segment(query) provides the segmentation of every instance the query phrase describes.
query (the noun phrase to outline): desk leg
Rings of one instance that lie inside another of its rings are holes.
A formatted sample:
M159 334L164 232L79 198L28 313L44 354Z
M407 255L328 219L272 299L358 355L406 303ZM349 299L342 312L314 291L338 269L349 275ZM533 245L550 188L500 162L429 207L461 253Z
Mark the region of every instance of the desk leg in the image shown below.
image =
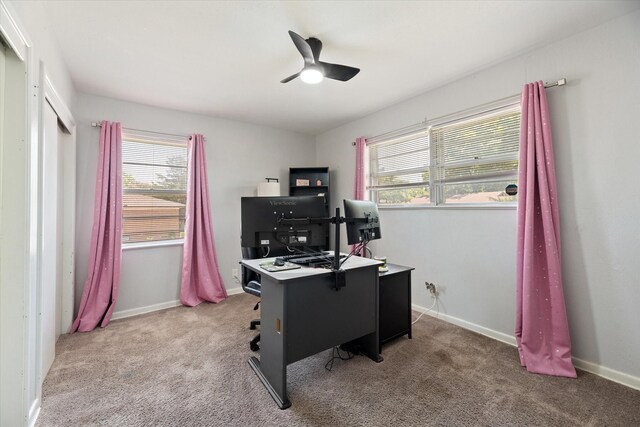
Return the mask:
M408 271L407 275L408 283L407 282L408 290L408 299L407 303L408 319L408 338L412 340L412 322L411 289L411 271Z
M286 350L287 328L287 320L285 314L285 298L286 286L277 283L267 276L263 274L261 284L262 288L261 303L260 346L260 361L255 357L249 358L249 364L281 410L291 406L287 393L286 385L287 361Z
M249 360L249 364L265 387L280 409L286 409L290 407L291 403L288 398L286 391L286 366L283 367L283 371L281 373L282 381L278 381L275 385L273 380L269 381L261 370L260 361L255 357L251 357Z
M384 360L381 354L381 347L377 330L376 332L366 335L356 340L356 341L363 351L365 355L374 361L378 363Z
M375 286L373 293L375 296L373 303L375 331L347 343L344 345L348 348L353 346L357 350L363 353L372 360L378 363L384 360L381 354L381 350L379 326L379 274L377 265L372 268L359 273L360 275L355 278L351 285L353 286L355 282L364 283L366 288L368 287L371 293L370 285Z
M381 345L379 339L379 335L376 333L372 333L346 343L341 346L343 349L357 354L360 353L364 354L372 360L378 363L384 360L381 354Z
M375 317L376 327L375 331L361 338L360 339L360 343L368 357L372 360L378 363L382 362L384 360L381 354L380 332L379 323L380 319L379 314L380 294L379 281L379 272L377 267L374 270L375 296Z

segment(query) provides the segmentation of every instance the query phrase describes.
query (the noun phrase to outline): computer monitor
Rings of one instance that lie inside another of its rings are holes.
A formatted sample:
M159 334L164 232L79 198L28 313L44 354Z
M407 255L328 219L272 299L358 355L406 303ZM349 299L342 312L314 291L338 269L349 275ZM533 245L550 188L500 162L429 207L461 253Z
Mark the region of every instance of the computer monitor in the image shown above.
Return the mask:
M346 227L348 244L352 245L381 238L381 234L378 209L376 203L371 201L355 200L349 200L345 199L344 202Z
M269 251L271 255L279 255L283 253L283 249L307 247L317 250L324 249L328 239L329 223L311 223L306 220L313 218L322 218L326 217L325 197L315 196L280 196L278 197L241 197L241 246L247 248L256 248Z

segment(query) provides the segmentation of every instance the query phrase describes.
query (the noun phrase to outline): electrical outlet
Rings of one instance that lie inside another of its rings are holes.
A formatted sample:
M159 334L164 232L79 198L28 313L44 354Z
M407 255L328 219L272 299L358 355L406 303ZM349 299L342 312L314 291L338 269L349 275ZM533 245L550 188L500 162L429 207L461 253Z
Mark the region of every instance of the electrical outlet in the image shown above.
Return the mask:
M433 283L425 282L425 285L427 290L433 297L437 297L438 292L437 289L436 285Z
M239 270L237 269L232 269L232 276L234 280L238 283L240 282L239 274Z

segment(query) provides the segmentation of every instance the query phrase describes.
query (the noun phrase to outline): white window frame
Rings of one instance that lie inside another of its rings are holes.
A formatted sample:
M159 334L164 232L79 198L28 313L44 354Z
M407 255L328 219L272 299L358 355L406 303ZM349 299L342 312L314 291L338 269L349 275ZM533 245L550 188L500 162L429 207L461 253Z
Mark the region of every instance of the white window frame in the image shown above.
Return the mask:
M163 145L174 146L184 148L185 152L185 159L188 155L188 136L181 137L176 135L163 134L158 132L142 131L122 128L122 139L123 143L126 141L150 144L151 145ZM167 239L138 242L128 242L122 241L122 249L125 250L149 248L180 245L184 245L184 238L180 237L173 239ZM124 207L123 205L122 232L124 237ZM122 167L131 162L126 162L123 156L122 163ZM186 199L187 189L185 185L185 201ZM123 195L125 190L123 183Z
M444 196L444 183L440 183L437 179L444 166L439 162L437 150L432 141L432 128L460 121L467 120L486 115L498 110L520 106L520 98L518 95L441 117L407 128L412 132L419 132L422 127L429 134L428 145L430 151L429 176L429 185L430 203L415 205L407 204L385 205L378 205L379 209L492 209L500 210L505 209L512 210L517 208L517 202L469 203L445 203ZM367 146L367 155L372 146L389 142L397 138L396 134L405 134L409 132L400 130L389 133L389 138L385 135L372 138L372 143ZM376 190L371 190L372 172L375 168L371 163L374 159L368 156L367 166L367 191L369 199L377 202L377 198L372 193ZM516 159L520 156L516 155Z

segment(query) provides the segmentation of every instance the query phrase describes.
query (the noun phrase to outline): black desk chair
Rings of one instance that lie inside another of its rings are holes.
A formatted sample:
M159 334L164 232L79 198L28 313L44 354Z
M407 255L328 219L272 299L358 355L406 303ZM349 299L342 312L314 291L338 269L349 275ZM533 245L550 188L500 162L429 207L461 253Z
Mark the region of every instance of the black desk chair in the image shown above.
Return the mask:
M260 297L261 295L261 286L259 282L252 280L247 283L246 286L243 282L242 286L243 290L248 293ZM250 349L253 351L258 351L259 349L258 343L260 339L260 334L257 334L250 342ZM255 319L250 322L250 329L255 330L257 325L260 325L260 319ZM259 307L259 302L254 305L254 310L257 310Z
M243 269L243 276L241 282L242 287L245 292L260 298L261 296L261 285L259 281L259 276L252 272L245 272ZM242 254L244 259L254 259L257 258L254 248L246 248L242 247ZM249 342L251 351L258 351L259 349L260 334L258 334ZM260 325L260 319L255 319L250 322L250 329L255 330L257 325ZM260 302L255 304L253 310L258 310ZM251 277L244 277L244 273L249 273Z

